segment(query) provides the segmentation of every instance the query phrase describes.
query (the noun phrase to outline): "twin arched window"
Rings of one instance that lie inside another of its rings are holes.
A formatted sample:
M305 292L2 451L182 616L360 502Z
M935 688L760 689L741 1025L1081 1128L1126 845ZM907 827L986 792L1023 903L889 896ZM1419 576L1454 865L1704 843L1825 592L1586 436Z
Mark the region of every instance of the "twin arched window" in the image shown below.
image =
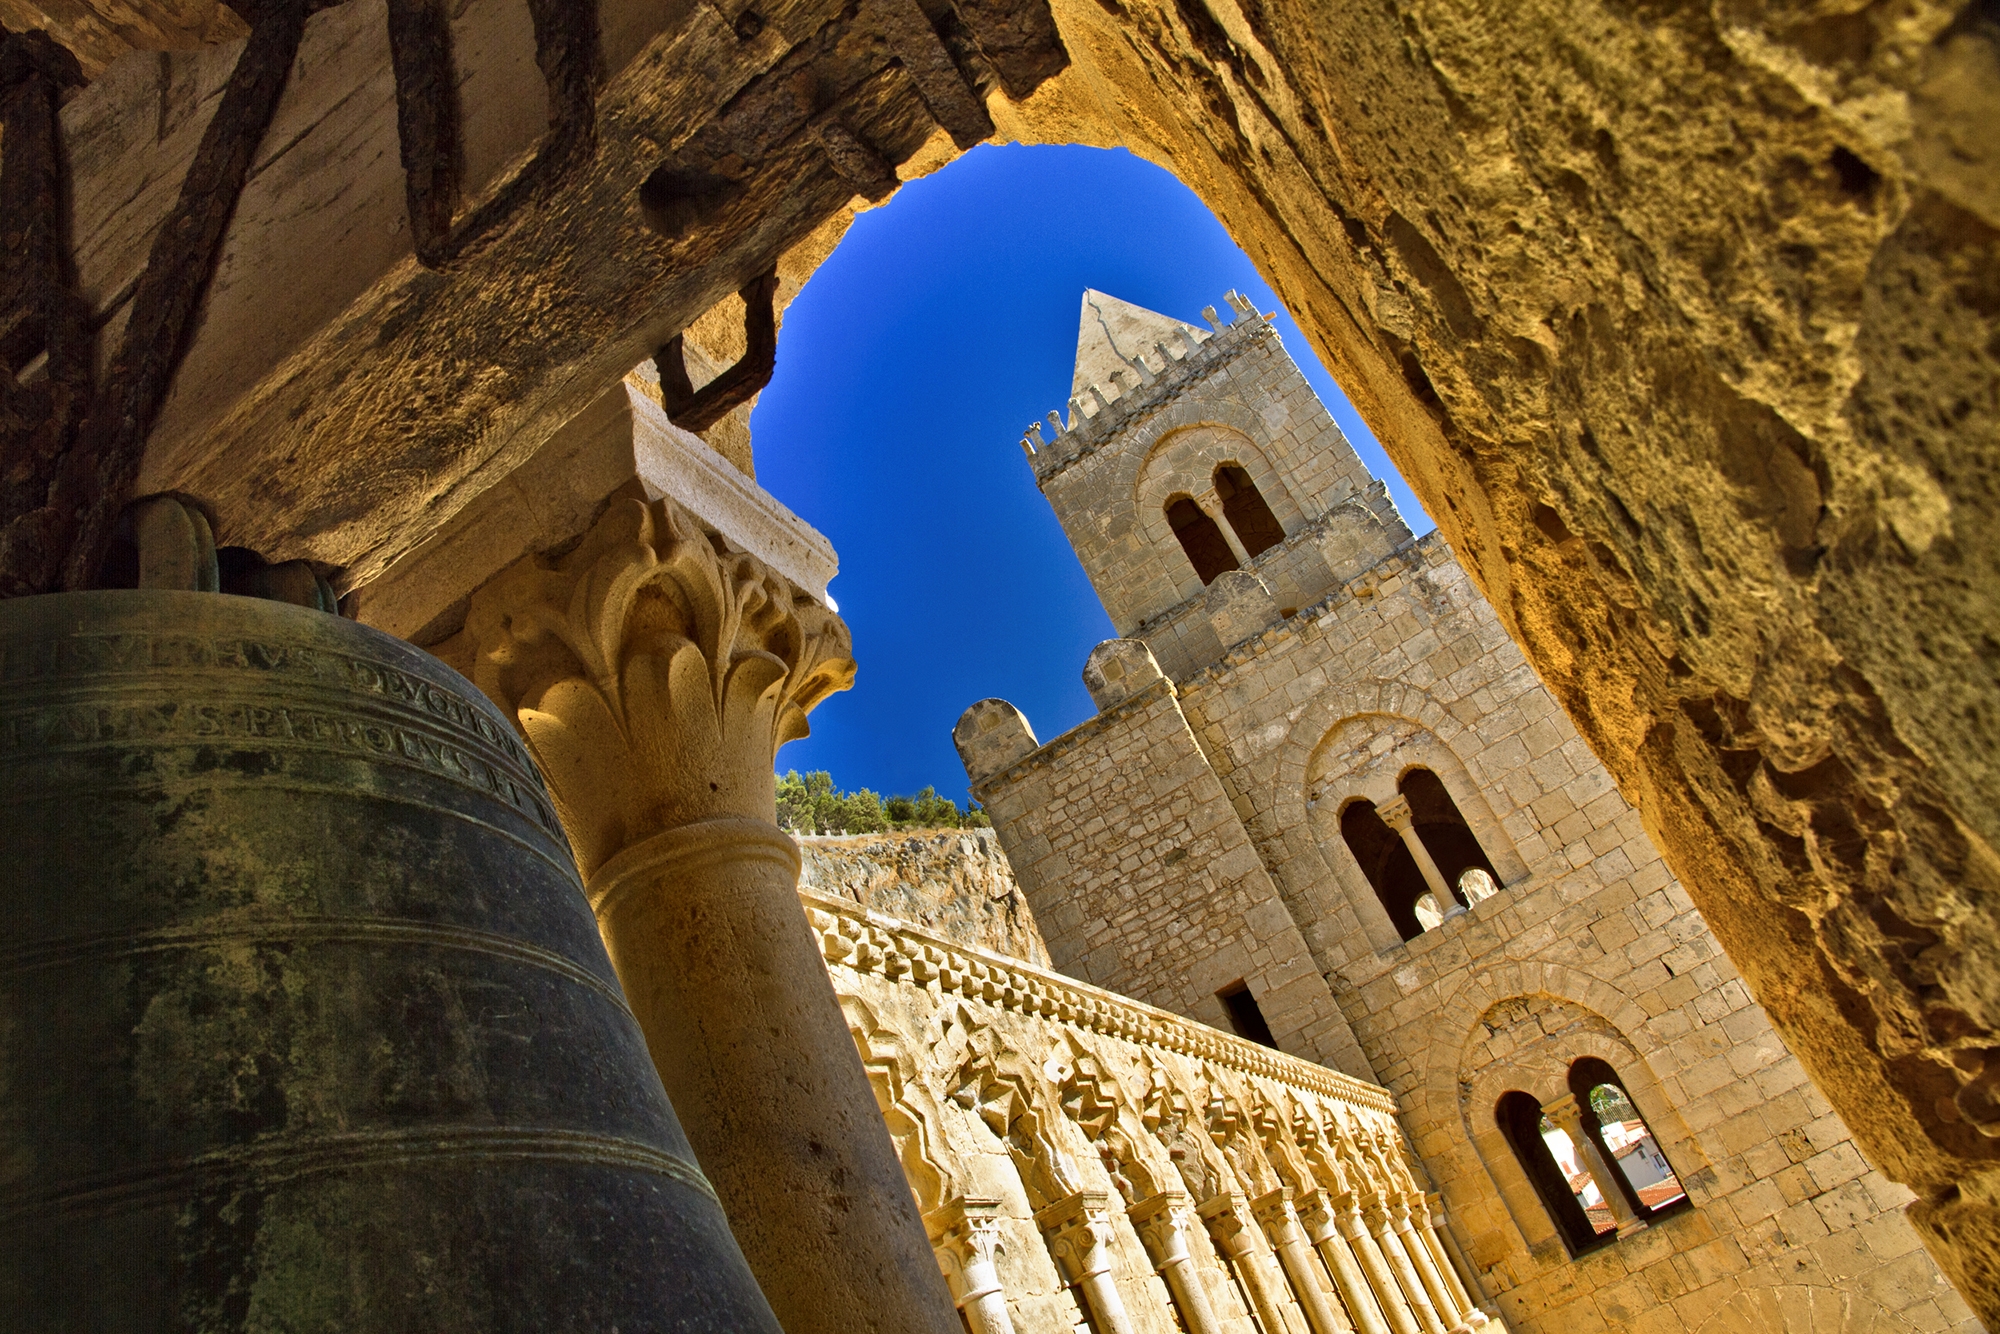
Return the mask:
M1400 800L1380 808L1365 798L1351 803L1340 812L1342 837L1403 939L1411 940L1449 916L1496 892L1500 881L1496 870L1439 778L1429 769L1414 768L1398 782ZM1431 863L1428 869L1419 862L1419 851ZM1432 870L1440 883L1432 884Z
M1494 1112L1499 1127L1572 1256L1610 1243L1663 1215L1690 1206L1686 1192L1656 1138L1609 1063L1588 1056L1571 1063L1568 1095L1544 1104L1527 1092L1509 1091L1499 1098Z
M1252 560L1284 540L1283 529L1246 470L1237 464L1225 463L1217 467L1211 479L1226 522L1245 556ZM1221 574L1241 567L1235 550L1219 525L1193 499L1184 494L1170 499L1164 509L1168 522L1204 586Z

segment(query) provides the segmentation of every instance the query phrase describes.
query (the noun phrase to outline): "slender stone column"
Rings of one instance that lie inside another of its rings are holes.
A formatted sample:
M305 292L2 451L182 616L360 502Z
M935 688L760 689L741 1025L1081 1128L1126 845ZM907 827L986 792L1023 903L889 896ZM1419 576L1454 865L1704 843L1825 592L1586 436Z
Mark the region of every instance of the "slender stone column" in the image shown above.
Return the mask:
M930 1216L934 1250L958 1308L964 1313L971 1334L1014 1334L995 1260L1001 1244L997 1200L966 1198L950 1202Z
M1188 1197L1179 1191L1160 1192L1127 1208L1127 1214L1154 1264L1166 1282L1187 1334L1222 1334L1216 1317L1186 1239L1196 1216Z
M1445 1230L1448 1225L1445 1218L1440 1194L1433 1192L1423 1196L1418 1235L1429 1250L1440 1275L1447 1285L1467 1324L1475 1329L1488 1323L1488 1318L1479 1307L1462 1280L1445 1243Z
M1434 1191L1424 1197L1424 1207L1430 1212L1431 1228L1428 1236L1432 1245L1436 1246L1445 1277L1451 1281L1452 1288L1465 1302L1466 1319L1477 1325L1489 1324L1489 1318L1479 1304L1484 1294L1477 1287L1479 1279L1451 1232L1444 1216L1444 1196Z
M1616 1220L1618 1237L1623 1237L1647 1227L1646 1221L1640 1218L1627 1199L1611 1167L1599 1153L1595 1140L1585 1131L1581 1108L1574 1094L1567 1094L1543 1105L1543 1113L1567 1134L1578 1151L1584 1166Z
M1238 563L1239 568L1249 570L1252 559L1228 521L1219 500L1214 498L1212 494L1197 504L1206 513L1222 536Z
M1278 1275L1267 1266L1256 1242L1257 1234L1246 1198L1240 1193L1224 1192L1199 1205L1198 1212L1211 1235L1227 1257L1250 1296L1266 1334L1284 1334L1292 1327L1285 1319L1285 1301Z
M788 1334L959 1334L959 1321L796 893L799 851L776 826L772 768L777 745L806 733L806 712L853 679L847 630L837 617L752 557L727 550L670 500L619 499L561 560L525 557L472 594L465 631L437 650L515 718L553 794L613 962L667 1090L758 1280Z
M1394 1334L1419 1334L1420 1324L1410 1299L1399 1283L1363 1212L1350 1196L1336 1214L1337 1227L1349 1242L1378 1300L1380 1309Z
M1436 1269L1432 1254L1419 1235L1421 1229L1413 1221L1406 1201L1397 1201L1388 1210L1390 1222L1434 1308L1450 1334L1468 1334L1471 1327L1461 1309Z
M1445 916L1452 916L1466 911L1464 905L1459 902L1414 827L1414 814L1406 798L1399 795L1375 808L1378 816L1401 838L1437 900L1439 912Z
M1325 1192L1316 1190L1295 1203L1301 1225L1326 1265L1336 1284L1360 1334L1390 1334L1376 1297L1358 1263L1350 1243L1340 1233Z
M1367 1210L1364 1216L1368 1229L1380 1248L1405 1295L1410 1309L1427 1334L1446 1334L1446 1325L1433 1305L1427 1290L1416 1273L1415 1267L1396 1230L1386 1202L1376 1204Z
M1293 1205L1293 1188L1281 1187L1253 1201L1253 1211L1278 1256L1294 1292L1315 1334L1352 1334L1353 1327L1333 1301L1318 1273L1312 1250Z
M1110 1242L1112 1234L1108 1193L1083 1191L1039 1210L1034 1217L1044 1233L1051 1254L1067 1280L1081 1288L1098 1334L1135 1334L1116 1284Z

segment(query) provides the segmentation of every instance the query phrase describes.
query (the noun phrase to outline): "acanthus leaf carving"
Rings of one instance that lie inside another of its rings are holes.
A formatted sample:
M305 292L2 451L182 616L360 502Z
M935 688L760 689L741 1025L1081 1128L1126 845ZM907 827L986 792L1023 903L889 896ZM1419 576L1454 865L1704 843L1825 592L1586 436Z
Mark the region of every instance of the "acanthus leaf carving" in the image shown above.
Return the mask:
M775 820L771 767L778 746L808 734L808 711L854 681L850 636L842 620L752 556L732 549L673 500L616 499L574 551L558 558L527 556L474 594L462 635L438 650L515 717L553 789L585 877L622 849L664 829L719 815Z

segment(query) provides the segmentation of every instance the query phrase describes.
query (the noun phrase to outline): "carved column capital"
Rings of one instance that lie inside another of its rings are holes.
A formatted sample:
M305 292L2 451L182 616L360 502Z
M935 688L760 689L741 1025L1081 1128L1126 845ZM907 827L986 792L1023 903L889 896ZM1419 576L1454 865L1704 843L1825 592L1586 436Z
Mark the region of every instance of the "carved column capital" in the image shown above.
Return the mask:
M826 697L853 684L850 634L839 617L753 557L730 549L673 500L616 499L573 551L559 558L525 557L472 595L464 631L439 651L515 717L552 789L586 879L617 853L661 831L717 816L774 820L771 770L777 746L807 734L806 714Z
M1414 814L1406 797L1399 794L1375 806L1376 813L1391 830L1402 836L1413 828Z
M926 1218L941 1267L959 1306L1000 1289L994 1260L1002 1247L1000 1208L998 1200L968 1197L949 1202Z
M1127 1214L1156 1269L1187 1257L1189 1253L1186 1238L1195 1221L1195 1211L1189 1198L1180 1191L1163 1191L1129 1206Z
M1112 1235L1108 1192L1080 1191L1036 1212L1035 1221L1044 1233L1049 1249L1070 1282L1081 1283L1092 1276L1109 1272L1112 1265L1110 1246Z

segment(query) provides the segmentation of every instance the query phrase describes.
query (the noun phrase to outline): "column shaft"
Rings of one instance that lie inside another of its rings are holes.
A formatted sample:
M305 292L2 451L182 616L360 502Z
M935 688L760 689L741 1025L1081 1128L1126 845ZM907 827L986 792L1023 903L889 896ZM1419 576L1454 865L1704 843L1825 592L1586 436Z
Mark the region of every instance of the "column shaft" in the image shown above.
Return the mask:
M1301 1222L1331 1275L1360 1334L1390 1334L1375 1297L1358 1265L1349 1243L1339 1233L1329 1209L1322 1202L1301 1214Z
M1418 1235L1418 1230L1404 1210L1393 1216L1393 1226L1406 1252L1410 1257L1417 1275L1441 1321L1454 1334L1466 1329L1465 1314L1459 1307L1438 1273L1431 1252Z
M1374 1237L1405 1295L1410 1309L1427 1334L1446 1334L1445 1326L1432 1304L1427 1291L1415 1272L1414 1266L1386 1214L1376 1209L1370 1216L1370 1232Z
M1379 1308L1393 1334L1419 1334L1419 1323L1407 1297L1398 1283L1380 1247L1357 1211L1350 1210L1341 1220L1341 1231L1348 1240L1376 1296Z
M699 1160L723 1201L735 1234L788 1334L845 1334L864 1310L874 1327L940 1334L930 1295L945 1295L899 1162L854 1046L797 897L798 849L776 826L740 817L721 817L665 831L615 856L590 878L589 889L612 962Z
M1574 1094L1568 1094L1543 1106L1544 1114L1562 1129L1576 1147L1582 1162L1616 1221L1618 1235L1622 1237L1649 1226L1637 1214L1626 1197L1621 1183L1598 1149L1595 1139L1588 1134L1583 1124L1582 1110Z

